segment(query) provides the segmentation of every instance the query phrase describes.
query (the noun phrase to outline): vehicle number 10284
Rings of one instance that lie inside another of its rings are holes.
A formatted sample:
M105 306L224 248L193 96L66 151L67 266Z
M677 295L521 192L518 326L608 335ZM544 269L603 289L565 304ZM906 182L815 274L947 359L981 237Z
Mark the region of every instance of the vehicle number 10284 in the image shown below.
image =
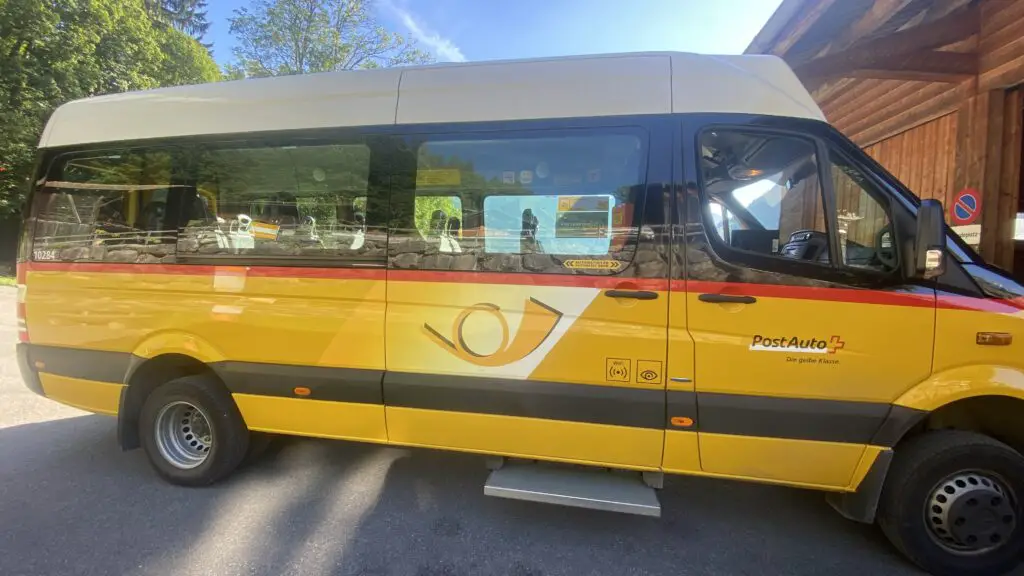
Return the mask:
M59 259L59 251L54 249L37 249L33 251L33 259L38 261L49 260L55 260Z

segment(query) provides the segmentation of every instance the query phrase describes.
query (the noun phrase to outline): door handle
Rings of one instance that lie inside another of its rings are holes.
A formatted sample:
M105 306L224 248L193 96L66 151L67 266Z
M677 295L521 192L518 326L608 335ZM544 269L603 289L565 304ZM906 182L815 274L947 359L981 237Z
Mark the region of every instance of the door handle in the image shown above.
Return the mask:
M731 303L752 304L757 302L756 298L751 296L741 295L715 294L707 293L698 295L698 299L703 302L714 303Z
M658 298L658 293L653 291L635 290L627 290L611 289L604 292L606 296L614 298L628 298L642 300L653 300Z

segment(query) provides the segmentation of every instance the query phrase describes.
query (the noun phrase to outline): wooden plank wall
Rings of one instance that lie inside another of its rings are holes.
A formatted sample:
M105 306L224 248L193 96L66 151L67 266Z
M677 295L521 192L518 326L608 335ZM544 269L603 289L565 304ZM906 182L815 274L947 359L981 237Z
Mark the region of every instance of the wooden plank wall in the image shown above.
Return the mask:
M980 191L983 198L981 253L1003 267L1013 267L1013 226L1020 195L1022 95L1012 88L1024 83L1024 0L982 0L980 33L941 50L978 53L979 76L957 84L875 79L841 79L825 85L813 94L829 121L862 147L922 198L938 198L948 207L954 193L969 186Z
M912 81L865 79L852 79L846 85L846 89L834 99L820 104L828 120L860 146L867 146L956 110L974 92L973 79L957 85L946 83L935 83Z
M932 198L938 199L948 206L954 192L954 171L957 130L957 115L950 113L867 147L865 151L888 170L918 196L925 199Z
M1011 239L1015 229L1016 215L1020 206L1022 142L1022 129L1024 129L1024 93L1020 88L1007 92L1004 101L1002 141L1001 146L1001 178L996 215L996 227L1002 237L995 238L995 252L992 256L994 261L1011 270L1015 267L1015 242Z

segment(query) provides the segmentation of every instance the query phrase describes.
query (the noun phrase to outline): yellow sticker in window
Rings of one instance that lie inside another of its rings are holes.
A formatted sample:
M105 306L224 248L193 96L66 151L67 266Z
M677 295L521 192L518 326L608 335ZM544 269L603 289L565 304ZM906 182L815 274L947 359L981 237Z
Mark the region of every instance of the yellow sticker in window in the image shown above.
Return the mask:
M563 261L563 267L576 270L617 270L622 264L617 260L576 259Z
M591 212L607 212L609 209L609 197L603 196L560 196L558 200L558 212L564 212L584 211Z
M417 187L434 186L457 186L461 184L461 174L459 169L421 169L417 171L416 181Z
M253 221L251 225L252 231L255 238L275 240L277 239L280 232L280 226L273 224Z

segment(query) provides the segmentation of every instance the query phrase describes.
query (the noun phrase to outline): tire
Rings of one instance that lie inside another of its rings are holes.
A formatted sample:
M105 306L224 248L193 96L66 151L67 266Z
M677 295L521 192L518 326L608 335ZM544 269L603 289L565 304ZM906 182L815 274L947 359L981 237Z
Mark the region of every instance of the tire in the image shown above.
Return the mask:
M249 448L249 432L232 398L219 381L207 376L188 376L167 382L154 390L145 400L139 417L139 436L146 455L156 472L165 480L173 484L185 486L203 486L212 484L224 478L236 469L243 460ZM183 438L176 442L177 432L160 434L159 429L167 430L170 423L181 426ZM195 427L196 436L187 435L191 430L190 425Z
M1004 574L1020 563L1024 549L1024 515L1021 508L1024 495L1024 457L1007 445L981 434L965 431L946 430L929 432L913 438L897 448L893 465L888 474L879 505L878 522L883 532L898 550L923 569L936 576L984 576ZM992 548L969 550L983 544Z
M258 462L266 452L275 439L275 435L269 433L249 431L249 445L242 462L242 466L248 467Z

